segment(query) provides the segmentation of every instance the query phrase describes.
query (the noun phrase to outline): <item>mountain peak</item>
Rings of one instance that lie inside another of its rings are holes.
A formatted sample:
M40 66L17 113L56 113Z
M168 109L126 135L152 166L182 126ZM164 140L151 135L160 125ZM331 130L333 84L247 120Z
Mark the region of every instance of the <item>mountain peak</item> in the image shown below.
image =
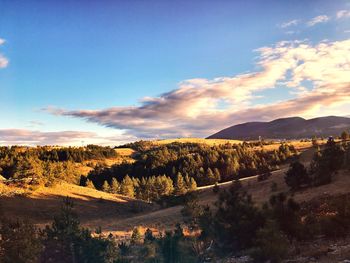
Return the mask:
M287 139L310 138L313 136L337 136L344 130L350 130L350 118L335 116L326 116L324 117L319 117L307 120L301 117L289 117L276 119L268 122L248 122L232 126L218 132L208 137L211 139L225 139L248 140L257 140L260 136L266 139Z

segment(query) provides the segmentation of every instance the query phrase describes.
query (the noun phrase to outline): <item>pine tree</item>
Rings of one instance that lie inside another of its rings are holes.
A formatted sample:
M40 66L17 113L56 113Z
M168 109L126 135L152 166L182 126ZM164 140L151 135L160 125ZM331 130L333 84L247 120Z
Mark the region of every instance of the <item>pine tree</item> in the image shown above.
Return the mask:
M16 221L12 221L3 219L0 224L0 254L1 262L8 263L16 262L17 263L38 262L39 253L41 252L42 246L39 239L37 229L33 225L23 221L18 220Z
M131 243L134 244L140 244L142 240L142 236L138 227L135 227L133 230L131 237Z
M193 177L189 177L187 173L184 180L185 180L186 189L189 191L193 191L197 189L197 184L194 178Z
M175 189L175 194L179 196L180 195L182 195L186 193L186 187L184 179L181 173L178 173L176 178Z
M219 182L221 180L221 176L219 171L218 168L214 168L214 177L216 182Z
M95 187L93 183L90 179L87 179L85 185L87 188L95 189Z
M135 196L134 185L134 184L131 178L127 175L126 175L122 181L121 184L120 188L120 192L121 194L129 197L133 197Z
M155 238L151 229L147 228L146 232L145 230L144 238L144 242L151 242L155 240Z
M110 189L111 193L115 194L119 193L120 189L120 185L117 179L116 178L112 178Z
M299 189L302 185L306 185L310 183L310 179L307 171L303 164L299 162L295 162L290 165L290 169L286 172L285 179L286 184L293 190L295 190Z
M209 185L213 184L217 182L217 179L216 179L214 174L212 170L210 169L212 168L208 168L206 174L206 183Z
M350 136L348 132L347 131L343 131L341 135L341 139L344 141L345 141L349 140Z
M104 181L103 186L102 184L101 190L105 192L109 192L110 191L110 187L107 181L108 180Z

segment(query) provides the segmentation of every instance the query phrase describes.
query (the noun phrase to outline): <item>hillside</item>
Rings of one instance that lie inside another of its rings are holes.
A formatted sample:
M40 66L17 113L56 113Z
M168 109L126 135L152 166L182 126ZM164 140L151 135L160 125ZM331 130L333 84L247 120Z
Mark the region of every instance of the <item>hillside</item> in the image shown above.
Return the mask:
M156 206L137 200L120 195L112 194L88 188L66 183L59 183L52 187L40 187L37 189L23 189L22 187L8 186L0 182L0 199L1 209L8 218L20 218L29 220L39 225L44 225L50 222L59 209L64 198L68 197L72 199L75 205L75 209L83 225L90 226L94 229L100 226L104 228L104 221L112 219L117 220L123 219L134 216L143 211L152 211Z
M155 145L161 145L173 143L194 143L205 144L210 146L217 145L221 145L229 143L234 144L238 144L243 142L239 140L221 139L212 139L194 138L179 138L175 139L171 139L157 140L151 142Z
M100 227L105 235L112 233L117 240L129 240L133 229L138 226L142 234L147 228L151 228L156 235L165 230L174 229L177 223L182 222L182 205L164 208L155 204L149 204L142 201L116 194L112 194L88 188L65 183L59 183L51 187L40 187L36 189L8 186L0 182L0 199L1 209L7 217L14 218L20 217L31 221L41 227L50 222L59 209L62 203L62 199L68 196L74 201L75 205L74 209L77 213L83 226L94 230ZM293 196L303 207L315 209L319 209L321 200L333 200L340 197L341 202L346 202L342 199L349 194L350 180L350 170L341 170L334 174L332 183L314 188L308 188L295 192ZM258 181L256 175L241 179L243 189L251 195L254 202L259 206L268 201L271 194L283 192L289 193L289 189L283 179L288 166L286 163L273 173L271 177L263 181ZM301 249L301 255L309 259L316 255L320 262L337 262L341 259L347 258L345 254L338 252L343 250L348 253L348 247L342 245L341 240L332 241L323 239L315 241L306 242L305 247ZM212 206L218 198L218 194L213 192L213 185L200 187L197 190L199 204ZM301 153L300 160L307 166L315 152L315 148L300 148ZM335 247L338 251L333 254L319 254L329 250L329 247ZM220 190L230 187L231 183L227 182L219 184ZM124 149L126 155L133 154L131 150ZM275 185L274 190L271 185Z
M245 140L255 140L259 139L259 136L266 139L280 139L303 138L310 138L314 136L338 136L342 131L350 129L350 118L344 117L329 116L327 117L321 117L307 120L299 117L295 117L278 119L268 122L250 122L232 126L218 132L208 137L208 139L222 139Z

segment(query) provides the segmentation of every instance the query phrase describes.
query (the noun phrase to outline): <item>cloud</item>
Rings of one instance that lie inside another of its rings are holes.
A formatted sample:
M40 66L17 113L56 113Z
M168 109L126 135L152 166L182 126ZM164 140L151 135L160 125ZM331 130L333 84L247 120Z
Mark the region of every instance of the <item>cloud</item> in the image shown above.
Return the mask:
M0 129L0 145L28 145L32 146L39 145L73 145L80 146L83 144L87 144L94 143L104 145L116 145L124 143L131 140L136 139L131 136L122 136L118 135L108 136L102 136L97 134L93 132L75 131L68 131L46 132L38 131L34 130L20 129Z
M0 68L4 68L8 66L9 61L8 60L4 55L0 53ZM0 46L4 44L5 42L5 40L1 38L0 39Z
M49 107L44 110L56 115L79 118L104 126L124 130L126 134L141 138L161 138L198 136L203 137L231 125L246 121L269 120L278 117L283 117L299 115L305 117L311 117L330 112L344 113L338 107L350 107L350 39L348 40L331 42L325 41L314 45L306 41L283 41L274 45L257 49L256 71L250 72L229 77L222 77L211 79L191 79L181 82L177 88L157 97L145 98L141 101L139 106L115 107L98 110L68 110ZM288 99L268 104L257 105L253 101L268 89L275 89L276 87L283 88Z
M285 22L278 26L281 28L287 28L289 27L298 25L300 22L301 21L297 19L293 19L295 20L292 20Z
M350 10L342 10L338 11L336 15L337 19L345 18L349 18L350 16Z
M329 21L330 19L331 18L326 15L319 15L321 16L317 16L313 18L309 21L307 23L308 26L311 27L316 25L317 24L321 23L325 23Z

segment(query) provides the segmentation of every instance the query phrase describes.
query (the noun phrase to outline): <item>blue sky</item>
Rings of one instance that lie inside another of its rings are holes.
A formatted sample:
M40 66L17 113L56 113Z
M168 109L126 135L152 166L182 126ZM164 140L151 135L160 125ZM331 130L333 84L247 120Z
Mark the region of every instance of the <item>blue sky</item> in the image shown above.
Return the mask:
M28 1L2 0L0 4L0 39L4 40L0 47L0 54L9 62L0 69L0 144L23 143L35 144L58 143L76 143L82 140L100 143L114 143L142 138L154 138L185 136L205 136L218 129L243 121L272 119L279 114L267 115L265 110L260 113L257 108L265 107L303 97L300 93L317 89L321 92L320 80L325 85L335 85L340 83L330 83L330 72L321 76L301 76L303 82L311 79L310 84L299 82L290 88L285 82L290 77L285 73L257 89L231 81L243 74L253 74L266 71L266 66L272 59L264 61L261 52L256 50L263 47L273 47L278 56L284 57L277 46L282 41L287 41L287 49L300 57L297 65L306 62L298 48L302 44L294 41L305 41L309 48L321 49L320 43L325 41L330 55L343 52L347 57L348 40L350 36L350 0L328 1L287 1L160 1ZM332 103L310 100L318 110L310 111L310 107L294 114L309 117L320 114L339 114L350 105L335 98ZM60 132L75 131L76 137L61 139ZM194 79L208 80L194 83L190 81L190 89L182 84ZM192 99L189 105L185 103L187 98L198 92L197 100ZM341 61L342 71L347 69L347 60ZM210 127L210 118L221 119ZM319 60L326 61L320 52L316 52ZM281 112L281 118L294 112ZM346 77L342 74L339 79L347 83ZM161 100L167 108L158 107ZM231 78L229 82L217 78ZM206 103L211 112L202 107ZM238 108L248 113L243 116ZM287 70L294 70L297 66L291 66ZM181 98L177 93L186 94ZM144 97L152 98L143 102ZM340 42L342 47L333 43ZM175 106L170 110L171 102Z

